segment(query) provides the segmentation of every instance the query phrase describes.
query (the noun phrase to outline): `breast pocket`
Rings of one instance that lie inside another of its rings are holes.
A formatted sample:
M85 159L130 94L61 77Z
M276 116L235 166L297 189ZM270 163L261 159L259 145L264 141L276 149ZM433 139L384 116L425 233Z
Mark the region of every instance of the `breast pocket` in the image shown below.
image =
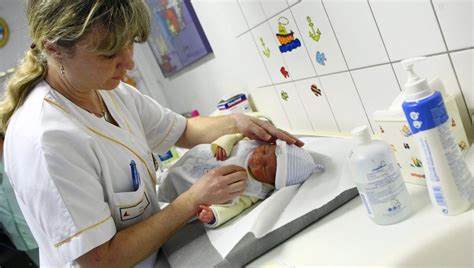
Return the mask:
M134 224L144 219L151 213L150 204L150 199L145 191L145 185L141 181L139 187L136 191L114 193L114 218L117 226L121 229Z

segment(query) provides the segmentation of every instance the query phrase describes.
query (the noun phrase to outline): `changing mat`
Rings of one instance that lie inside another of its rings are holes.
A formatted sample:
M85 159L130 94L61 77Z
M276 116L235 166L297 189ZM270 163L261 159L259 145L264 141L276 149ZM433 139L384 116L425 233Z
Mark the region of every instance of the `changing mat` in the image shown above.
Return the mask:
M358 194L347 166L347 161L353 140L349 138L328 138L302 137L305 144L304 148L322 163L325 167L325 173L315 173L302 184L283 188L275 192L265 200L257 203L232 220L215 229L207 229L200 221L192 221L174 235L161 249L157 266L167 265L171 267L240 267L251 261L295 234L352 199Z

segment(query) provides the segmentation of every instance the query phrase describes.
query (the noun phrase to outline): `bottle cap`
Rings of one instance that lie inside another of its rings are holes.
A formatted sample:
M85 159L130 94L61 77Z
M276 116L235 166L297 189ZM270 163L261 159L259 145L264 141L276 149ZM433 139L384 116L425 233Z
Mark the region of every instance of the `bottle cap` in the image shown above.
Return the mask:
M357 128L352 129L351 133L353 137L354 137L357 144L361 144L369 142L371 140L371 136L368 130L367 126L363 125L364 126L355 127Z
M407 71L407 75L408 77L407 81L404 85L405 90L406 100L411 101L420 99L427 96L431 95L433 91L430 87L426 79L421 78L414 72L413 65L417 62L421 61L425 59L425 57L414 57L416 58L411 58L401 61L405 71Z
M191 117L196 117L200 115L199 111L195 109L191 111Z

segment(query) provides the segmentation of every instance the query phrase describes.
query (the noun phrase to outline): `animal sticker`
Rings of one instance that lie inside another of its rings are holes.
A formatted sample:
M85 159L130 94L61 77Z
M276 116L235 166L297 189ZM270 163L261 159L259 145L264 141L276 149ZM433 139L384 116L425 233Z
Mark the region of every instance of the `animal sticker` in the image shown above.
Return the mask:
M286 17L280 17L278 20L278 32L276 35L278 40L281 45L279 47L281 53L283 53L288 52L301 46L301 42L298 38L294 39L294 32L292 31L288 32L285 26L286 26L290 23Z
M320 64L321 65L325 65L325 62L327 59L324 52L317 51L316 56L316 62Z
M289 73L288 72L283 65L280 69L281 74L285 77L283 78L287 78L289 77Z
M281 94L280 92L281 97L284 101L288 101L289 98L288 93L282 90L281 89Z
M412 134L408 126L407 125L403 125L402 129L400 131L404 137L408 137L412 135Z
M311 19L308 15L306 19L311 30L309 31L309 35L314 41L318 42L320 39L321 33L319 27L315 32L314 28L314 24L313 24Z
M268 58L270 57L270 51L268 47L267 48L262 37L260 37L260 41L262 46L264 50L262 51L264 55Z
M316 84L312 84L310 90L311 88L312 93L317 97L321 96L322 95L321 91L322 90L318 88Z

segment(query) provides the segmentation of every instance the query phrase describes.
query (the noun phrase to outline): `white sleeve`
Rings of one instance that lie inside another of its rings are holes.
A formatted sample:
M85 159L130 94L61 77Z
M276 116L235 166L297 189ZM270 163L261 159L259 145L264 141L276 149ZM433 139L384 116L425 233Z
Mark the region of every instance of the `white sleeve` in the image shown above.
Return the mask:
M175 144L184 132L186 125L186 118L181 115L174 112L169 109L164 107L150 97L142 94L131 86L129 89L137 107L140 119L150 148L156 153L162 154L168 151L171 146L175 145Z
M30 219L29 225L33 224L36 231L43 240L39 247L46 246L56 250L60 258L66 263L71 262L96 247L111 239L115 235L116 230L100 179L101 173L98 159L95 152L96 144L91 138L76 132L72 135L66 131L53 131L43 133L39 143L28 144L34 148L29 148L31 160L28 164L28 168L21 172L19 177L23 180L15 182L15 189L24 207L28 212ZM18 163L23 166L26 163Z

